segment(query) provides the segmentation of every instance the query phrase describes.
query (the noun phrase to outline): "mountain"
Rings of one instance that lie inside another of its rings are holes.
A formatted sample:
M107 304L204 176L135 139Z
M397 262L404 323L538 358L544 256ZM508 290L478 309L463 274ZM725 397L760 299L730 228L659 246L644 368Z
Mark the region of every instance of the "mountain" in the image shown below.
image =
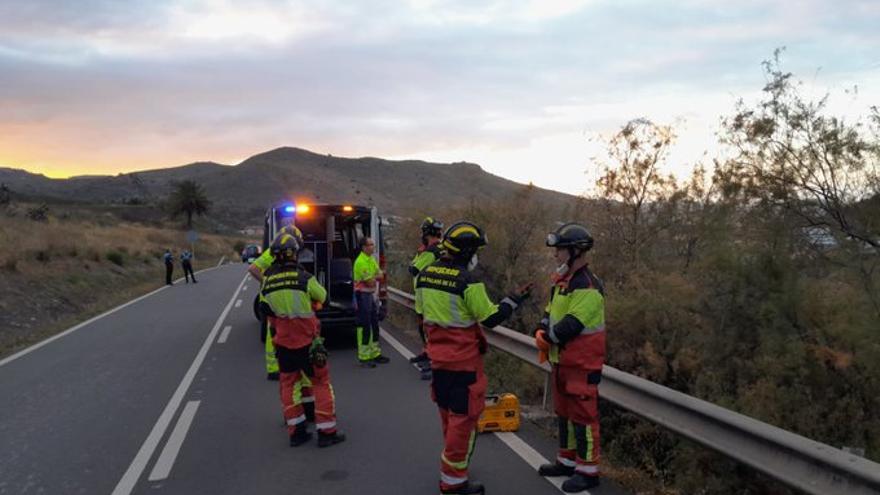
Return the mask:
M463 205L473 201L494 201L508 197L524 185L485 172L478 165L465 162L446 164L410 160L392 161L375 158L344 158L318 154L300 148L284 147L255 155L234 166L204 161L177 167L108 176L82 176L65 179L52 179L18 169L0 168L0 183L5 183L15 194L56 201L115 204L135 202L156 203L167 195L175 181L190 179L200 183L214 204L213 217L223 216L226 224L239 226L259 224L267 207L276 202L295 199L324 203L346 203L376 205L383 211L394 214L404 214L412 210L426 210L431 205ZM536 188L537 198L556 204L573 202L576 198L567 194Z

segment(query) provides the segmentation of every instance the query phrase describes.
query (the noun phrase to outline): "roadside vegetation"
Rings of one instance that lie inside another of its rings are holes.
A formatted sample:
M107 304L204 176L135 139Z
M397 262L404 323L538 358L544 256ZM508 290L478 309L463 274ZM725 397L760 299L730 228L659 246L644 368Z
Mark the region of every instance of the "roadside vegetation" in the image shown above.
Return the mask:
M418 222L428 213L449 223L465 217L485 226L491 243L480 255L480 269L496 298L527 280L545 282L510 327L530 333L547 298L552 262L542 239L560 220L585 222L597 237L592 264L607 285L608 364L617 368L805 436L880 461L880 141L880 113L876 107L867 108L863 119L848 119L830 114L826 98L808 100L792 75L781 70L778 55L764 65L767 81L760 102L740 102L724 120L720 137L723 153L709 158L686 179L660 174L675 141L675 128L635 118L603 141L607 148L595 194L561 212L543 207L528 187L506 202L477 203L463 209L414 211L395 233L392 252L404 262L418 242ZM788 493L764 477L622 411L603 404L603 455L617 478L639 493ZM526 366L505 357L492 357L488 371L493 392L516 391L528 402L539 403L540 378ZM404 273L393 272L394 284L411 290L411 283Z

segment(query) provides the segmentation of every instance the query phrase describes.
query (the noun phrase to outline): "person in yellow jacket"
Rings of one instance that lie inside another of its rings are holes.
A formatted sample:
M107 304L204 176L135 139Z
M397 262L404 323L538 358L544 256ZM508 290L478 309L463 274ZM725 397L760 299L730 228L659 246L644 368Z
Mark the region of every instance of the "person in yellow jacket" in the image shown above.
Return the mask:
M542 355L548 357L552 367L552 391L558 423L560 444L556 462L539 466L538 474L549 477L564 476L570 477L562 485L562 491L569 493L581 492L599 485L600 436L599 429L598 389L605 357L605 338L604 287L602 281L591 272L585 254L593 247L593 239L586 227L576 223L568 223L548 235L546 245L554 249L558 266L547 309L535 337Z
M436 261L440 258L442 251L440 244L443 232L444 224L440 221L432 217L426 217L421 224L421 242L417 252L408 269L413 278L414 294L416 287L417 277L422 270ZM427 339L424 332L423 317L417 310L418 331L423 344L423 351L409 360L410 362L418 366L421 371L421 379L426 380L431 380L431 368L426 348L427 344Z
M269 318L265 318L265 328L261 330L265 334L264 356L267 379L273 381L279 380L280 376L279 366L273 341L275 332L270 323ZM271 249L266 249L251 265L248 269L248 273L259 282L262 283L264 273L276 261ZM300 388L302 392L302 400L308 421L315 422L315 409L314 396L309 378L306 374L302 374ZM291 235L302 240L302 235L299 229L292 225L287 225L280 230L273 240L273 243L278 240L285 234ZM261 303L264 299L261 293L259 296Z
M358 359L362 367L374 368L377 363L384 364L391 360L382 354L379 342L379 330L378 301L379 281L385 276L373 255L375 250L375 242L372 238L366 237L360 241L361 251L355 261L353 268L353 275L355 295L355 301L357 308L357 333Z
M319 333L319 323L314 310L315 304L322 304L328 293L312 274L297 262L297 254L303 245L302 237L283 233L272 243L273 263L265 272L260 291L262 296L261 307L275 330L273 338L280 371L280 396L291 447L298 447L310 439L301 393L302 375L308 376L313 386L316 399L316 425L319 447L326 447L345 441L345 435L337 429L335 398L330 380L328 354Z

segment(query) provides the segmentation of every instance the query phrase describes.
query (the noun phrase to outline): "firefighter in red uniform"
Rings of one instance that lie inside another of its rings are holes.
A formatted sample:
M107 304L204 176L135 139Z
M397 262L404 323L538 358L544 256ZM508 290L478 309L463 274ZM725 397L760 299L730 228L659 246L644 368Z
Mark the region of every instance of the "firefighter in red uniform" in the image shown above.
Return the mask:
M601 281L589 269L586 254L593 246L593 239L586 227L570 222L548 235L546 245L555 249L555 255L558 266L549 304L536 335L536 343L543 356L548 356L552 366L552 390L558 422L560 447L555 463L542 465L538 471L541 476L570 476L562 485L563 491L570 493L580 492L599 485L600 436L599 432L598 389L605 357L604 287Z
M426 217L421 224L421 243L416 254L409 267L409 272L412 276L414 289L416 284L417 277L420 271L440 258L442 249L439 245L442 235L444 226L442 222L432 217ZM418 355L411 358L410 362L416 364L421 371L422 380L431 380L430 360L428 358L426 348L427 340L424 332L422 315L417 313L418 325L418 331L423 344L423 351Z
M280 392L284 418L287 424L290 446L297 447L312 438L306 427L306 417L303 405L303 373L310 379L315 399L315 413L319 447L325 447L344 441L346 436L336 429L335 400L330 380L327 352L319 335L319 324L313 308L325 300L326 291L313 276L297 263L297 253L304 243L297 230L294 234L284 233L274 240L271 248L274 259L272 264L263 274L261 289L261 308L268 317L275 332L272 338L280 372Z
M442 494L484 494L484 487L479 483L469 481L468 468L476 440L476 424L484 407L487 382L483 369L483 355L488 347L481 326L494 327L509 317L520 302L528 296L531 285L525 286L496 306L487 296L485 285L470 273L477 263L477 250L486 245L486 238L481 229L470 222L458 222L449 227L443 237L443 252L441 259L421 270L416 282L416 309L424 317L424 327L427 337L427 352L432 364L432 398L438 404L444 438L444 449L441 455L440 490Z

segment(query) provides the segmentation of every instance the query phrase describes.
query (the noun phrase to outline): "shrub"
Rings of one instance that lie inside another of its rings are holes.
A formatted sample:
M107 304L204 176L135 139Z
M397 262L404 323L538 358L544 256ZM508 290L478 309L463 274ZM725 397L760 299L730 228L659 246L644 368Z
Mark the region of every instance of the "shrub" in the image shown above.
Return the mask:
M31 221L47 222L48 220L49 207L45 204L42 204L39 206L28 209L27 216Z
M106 259L111 262L119 266L124 266L124 256L121 252L117 251L108 251L106 254Z
M37 261L42 262L46 262L50 261L51 257L48 251L46 250L39 250L34 253L34 259Z
M17 271L17 260L13 258L10 258L5 261L3 265L3 269L10 272L14 272Z

